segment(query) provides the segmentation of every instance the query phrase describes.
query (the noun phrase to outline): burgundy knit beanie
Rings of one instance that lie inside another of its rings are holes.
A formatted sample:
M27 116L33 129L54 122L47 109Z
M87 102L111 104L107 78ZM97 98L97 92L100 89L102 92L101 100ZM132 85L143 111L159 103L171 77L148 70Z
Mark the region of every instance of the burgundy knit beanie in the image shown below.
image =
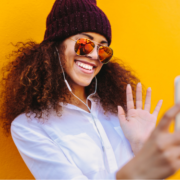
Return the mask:
M109 46L111 42L111 26L109 21L107 17L104 13L96 4L96 0L56 0L49 15L48 15L46 23L46 33L45 31L44 41L49 40L63 40L73 35L83 32L95 32L100 34L104 36L108 40Z

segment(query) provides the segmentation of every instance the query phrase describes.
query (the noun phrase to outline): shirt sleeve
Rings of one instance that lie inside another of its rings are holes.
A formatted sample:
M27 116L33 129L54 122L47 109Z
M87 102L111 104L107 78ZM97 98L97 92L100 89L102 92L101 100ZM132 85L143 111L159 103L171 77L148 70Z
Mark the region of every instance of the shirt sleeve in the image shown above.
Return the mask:
M15 122L13 122L11 126L11 132L13 140L20 154L33 175L36 179L88 179L87 177L83 175L81 171L75 165L71 164L65 156L62 150L49 138L38 132L37 127L34 129L27 127Z
M33 175L36 179L71 179L75 180L80 179L86 180L88 179L81 171L77 166L73 164L68 160L63 152L59 146L55 144L55 142L50 139L41 128L32 123L27 124L23 124L24 121L13 121L11 127L11 134L14 142L21 156L29 169ZM109 176L105 179L116 179L116 173L114 173L107 175Z

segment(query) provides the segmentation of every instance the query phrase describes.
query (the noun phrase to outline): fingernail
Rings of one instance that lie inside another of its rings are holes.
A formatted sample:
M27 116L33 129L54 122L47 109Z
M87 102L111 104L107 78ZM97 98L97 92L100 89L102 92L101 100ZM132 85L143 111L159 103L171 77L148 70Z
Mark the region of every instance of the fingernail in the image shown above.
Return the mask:
M118 107L118 111L119 109L122 110L122 108L119 104Z

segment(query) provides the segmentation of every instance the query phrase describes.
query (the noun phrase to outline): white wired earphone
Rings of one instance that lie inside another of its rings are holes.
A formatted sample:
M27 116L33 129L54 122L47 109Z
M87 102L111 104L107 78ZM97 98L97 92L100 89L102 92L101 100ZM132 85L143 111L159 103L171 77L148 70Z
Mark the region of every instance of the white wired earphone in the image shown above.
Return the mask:
M86 99L86 103L85 103L78 97L74 94L70 86L65 77L65 75L62 65L60 58L59 52L57 48L58 47L55 47L57 52L59 61L62 71L64 80L66 84L68 89L73 95L74 96L79 100L87 107L90 112L94 123L100 138L102 146L103 152L105 151L104 145L101 135L97 126L96 121L94 118L90 108L89 109L88 102L88 98ZM95 94L97 91L97 79L95 75L95 92L92 94L91 95Z

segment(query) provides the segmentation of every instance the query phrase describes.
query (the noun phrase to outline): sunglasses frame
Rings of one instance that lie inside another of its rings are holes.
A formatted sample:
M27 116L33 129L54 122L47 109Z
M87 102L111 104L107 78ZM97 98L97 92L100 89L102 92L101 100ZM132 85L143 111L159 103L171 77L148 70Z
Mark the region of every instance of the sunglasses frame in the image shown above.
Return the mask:
M71 38L70 39L76 42L80 39L86 39L92 42L96 45L97 45L97 51L99 52L99 48L102 46L103 47L107 47L111 49L112 51L112 56L113 56L113 49L108 46L99 44L99 43L90 39L86 38L79 38L76 40L75 40ZM109 63L109 62L111 59L106 63L104 63L100 60L99 55L99 54L98 52L98 57L99 61L103 64L105 64ZM87 56L85 55L79 55L75 52L77 51L74 52L79 56ZM91 53L95 48L95 46L92 51L89 53L87 55ZM75 51L75 46L74 49ZM111 57L111 58L112 58L112 57Z

